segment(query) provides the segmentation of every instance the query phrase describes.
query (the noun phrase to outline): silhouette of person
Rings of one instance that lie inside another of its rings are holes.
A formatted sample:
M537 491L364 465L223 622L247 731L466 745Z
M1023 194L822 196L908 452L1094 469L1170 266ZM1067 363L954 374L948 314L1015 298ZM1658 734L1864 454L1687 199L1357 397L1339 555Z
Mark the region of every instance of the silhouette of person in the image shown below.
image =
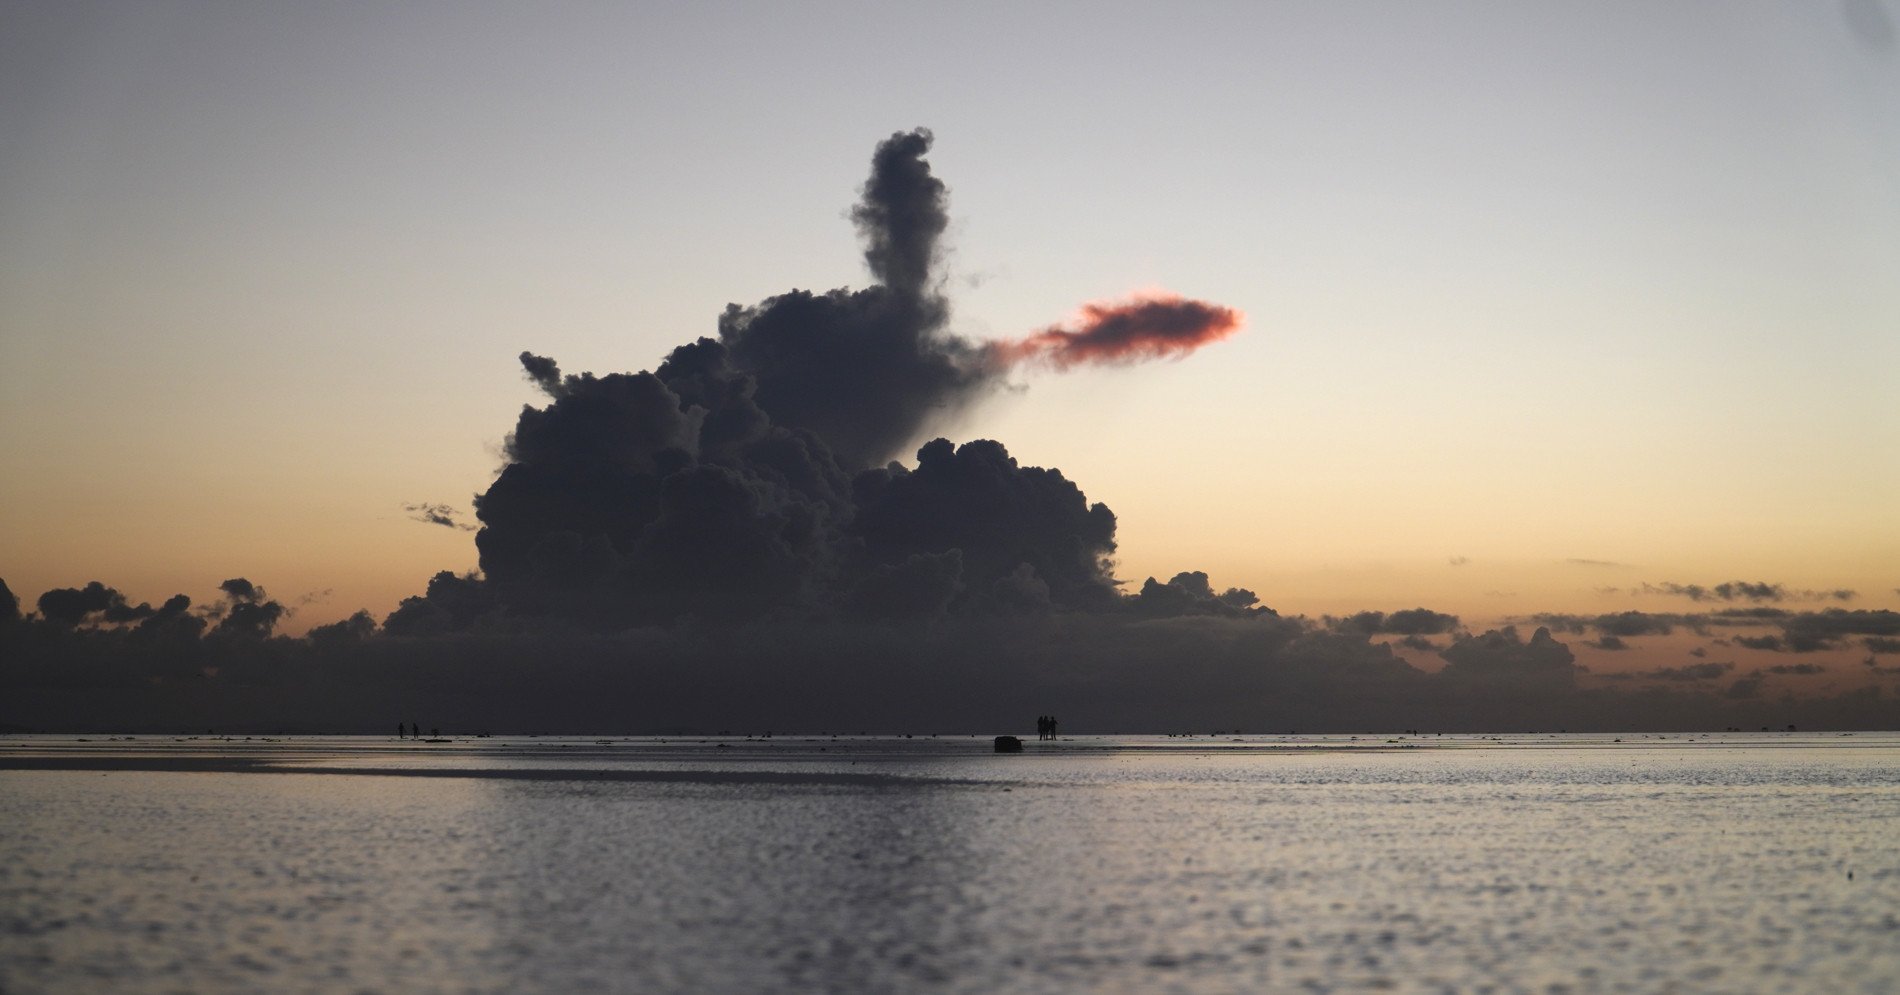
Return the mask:
M1050 715L1047 722L1048 730L1048 739L1053 740L1057 739L1057 720L1055 716Z
M406 737L406 726L400 722L398 724L398 737L401 739Z

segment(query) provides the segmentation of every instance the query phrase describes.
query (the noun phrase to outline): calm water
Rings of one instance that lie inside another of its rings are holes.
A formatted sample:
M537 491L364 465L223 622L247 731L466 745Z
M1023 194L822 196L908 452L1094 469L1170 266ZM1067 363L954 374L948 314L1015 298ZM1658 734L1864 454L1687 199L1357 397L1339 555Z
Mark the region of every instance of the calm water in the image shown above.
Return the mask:
M1900 736L1561 737L1555 738L1073 740L998 757L983 739L471 740L417 746L368 738L233 742L55 737L0 739L0 992L1130 991L1892 991L1900 989Z

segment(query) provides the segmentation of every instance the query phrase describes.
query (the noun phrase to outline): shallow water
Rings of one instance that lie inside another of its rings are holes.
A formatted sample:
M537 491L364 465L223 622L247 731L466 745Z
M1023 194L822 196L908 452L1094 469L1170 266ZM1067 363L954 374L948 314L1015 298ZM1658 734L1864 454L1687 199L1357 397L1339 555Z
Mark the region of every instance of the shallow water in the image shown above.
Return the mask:
M999 757L984 739L474 740L418 745L366 737L239 741L31 737L0 740L0 991L1076 991L1896 991L1900 980L1900 740L1896 735L1733 735L1708 737L1308 738L1074 739Z

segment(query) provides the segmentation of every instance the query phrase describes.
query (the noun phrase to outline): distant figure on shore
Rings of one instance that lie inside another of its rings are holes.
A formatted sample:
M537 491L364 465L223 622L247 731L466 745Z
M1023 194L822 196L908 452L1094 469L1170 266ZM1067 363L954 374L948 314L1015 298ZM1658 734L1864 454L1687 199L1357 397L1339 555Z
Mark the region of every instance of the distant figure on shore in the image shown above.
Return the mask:
M411 738L420 739L420 733L418 724L411 722L410 725L410 732Z
M1049 715L1047 721L1048 739L1052 741L1058 739L1057 730L1058 723L1055 716Z
M1052 715L1042 715L1037 717L1038 740L1053 740L1057 738L1056 734L1057 724L1056 718Z
M406 726L400 722L398 724L398 736L400 740L406 737Z

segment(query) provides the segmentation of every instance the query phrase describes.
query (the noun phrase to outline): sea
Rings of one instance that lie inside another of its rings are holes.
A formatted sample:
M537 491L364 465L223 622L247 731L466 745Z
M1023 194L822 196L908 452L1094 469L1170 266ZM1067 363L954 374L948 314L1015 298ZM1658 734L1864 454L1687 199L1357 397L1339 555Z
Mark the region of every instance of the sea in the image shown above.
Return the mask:
M990 736L385 737L16 736L0 738L0 992L21 993L434 992L1703 992L1900 992L1900 733L1782 732L1647 735L1026 737L1022 753L996 753Z

